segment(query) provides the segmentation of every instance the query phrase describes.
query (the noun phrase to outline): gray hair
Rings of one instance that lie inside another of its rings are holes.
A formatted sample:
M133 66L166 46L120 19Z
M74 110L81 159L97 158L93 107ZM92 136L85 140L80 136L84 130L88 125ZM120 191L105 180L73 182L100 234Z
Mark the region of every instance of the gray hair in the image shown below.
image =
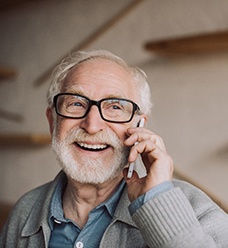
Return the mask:
M125 61L110 52L103 50L97 50L95 51L80 51L73 53L63 60L54 70L52 75L52 79L47 95L47 99L49 107L53 107L53 98L56 94L60 93L63 82L66 77L72 68L81 63L87 60L95 59L100 58L106 59L114 62L118 64L124 68L131 75L134 82L137 88L136 89L138 93L138 103L140 107L140 112L149 116L152 106L150 88L147 82L147 77L144 71L136 67L128 65Z

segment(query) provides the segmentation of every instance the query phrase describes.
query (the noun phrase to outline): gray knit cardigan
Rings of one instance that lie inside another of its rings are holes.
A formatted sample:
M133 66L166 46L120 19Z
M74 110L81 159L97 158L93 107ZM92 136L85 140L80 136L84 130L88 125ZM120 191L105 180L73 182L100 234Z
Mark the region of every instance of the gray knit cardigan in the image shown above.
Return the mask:
M127 195L127 189L124 190L111 223L106 230L103 236L99 248L144 248L148 247L155 248L211 248L215 247L224 248L228 248L228 216L200 190L189 184L183 181L173 180L174 188L169 191L159 195L145 204L131 217L128 210L129 201ZM57 177L53 181L35 189L22 196L11 212L10 216L5 224L0 236L0 247L3 248L38 248L48 247L49 240L51 232L48 223L48 215L51 198L56 185L64 173L60 172Z

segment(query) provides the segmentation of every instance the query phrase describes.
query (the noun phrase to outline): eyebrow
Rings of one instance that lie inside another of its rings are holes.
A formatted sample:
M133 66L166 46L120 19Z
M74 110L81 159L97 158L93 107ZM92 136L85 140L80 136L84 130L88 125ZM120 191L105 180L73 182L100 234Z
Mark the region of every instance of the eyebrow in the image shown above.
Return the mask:
M115 94L110 94L105 97L106 98L117 98L128 99L128 98L121 96L123 95L118 94L114 95Z
M76 94L84 96L89 98L91 98L87 96L84 91L78 88L70 88L70 87L64 92L69 93ZM116 94L110 94L106 96L101 99L108 98L117 98L126 99L130 99L123 96L124 95Z
M82 91L79 87L75 87L69 86L67 88L66 86L64 93L78 94L79 95L86 96L86 95L83 90Z

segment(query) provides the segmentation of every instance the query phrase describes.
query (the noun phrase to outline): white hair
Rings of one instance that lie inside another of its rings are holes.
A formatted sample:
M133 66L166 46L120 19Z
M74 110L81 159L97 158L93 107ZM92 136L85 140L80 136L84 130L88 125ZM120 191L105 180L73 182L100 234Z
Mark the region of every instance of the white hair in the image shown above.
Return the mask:
M140 112L149 116L152 106L150 88L147 82L147 78L146 73L142 70L136 67L128 65L125 61L108 51L102 50L95 50L93 51L80 51L73 53L63 60L54 70L52 76L52 80L50 86L48 90L47 98L49 107L53 107L53 97L61 91L62 84L71 69L77 65L87 60L95 59L100 58L106 59L114 62L118 64L124 68L132 77L132 79L135 84L136 88L136 92L138 92L138 97Z

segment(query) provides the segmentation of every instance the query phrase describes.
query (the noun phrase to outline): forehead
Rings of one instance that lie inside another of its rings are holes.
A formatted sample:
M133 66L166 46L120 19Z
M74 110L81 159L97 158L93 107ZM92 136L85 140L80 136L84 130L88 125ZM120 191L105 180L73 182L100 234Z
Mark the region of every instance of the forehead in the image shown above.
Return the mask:
M114 96L135 100L136 94L135 84L132 76L127 69L120 65L112 61L106 59L96 58L97 59L88 60L81 63L73 68L67 76L63 84L62 92L73 92L83 94L93 99L100 99L105 97Z

